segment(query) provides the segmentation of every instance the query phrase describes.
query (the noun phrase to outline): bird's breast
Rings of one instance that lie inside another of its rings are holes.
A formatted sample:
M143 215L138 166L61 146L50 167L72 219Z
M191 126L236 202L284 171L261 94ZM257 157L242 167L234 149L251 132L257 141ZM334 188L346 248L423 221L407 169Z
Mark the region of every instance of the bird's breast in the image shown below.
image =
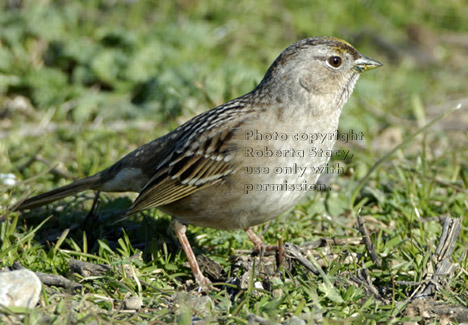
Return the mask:
M198 191L189 196L162 209L183 222L196 225L224 229L245 228L268 221L296 205L304 197L319 186L316 182L321 173L325 171L335 142L338 123L338 117L325 120L300 118L300 116L291 116L281 120L272 118L254 119L240 126L231 140L234 150L230 153L232 157L229 162L234 168L234 172L217 184ZM205 207L204 211L200 211L200 206ZM323 152L319 156L316 152Z

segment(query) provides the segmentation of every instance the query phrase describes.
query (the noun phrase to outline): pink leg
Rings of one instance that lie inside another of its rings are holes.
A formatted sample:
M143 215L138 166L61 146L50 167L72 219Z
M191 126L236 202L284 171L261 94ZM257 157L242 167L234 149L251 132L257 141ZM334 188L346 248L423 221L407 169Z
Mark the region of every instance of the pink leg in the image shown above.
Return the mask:
M244 230L245 230L249 238L253 243L255 248L254 250L258 252L262 252L262 248L265 251L276 251L279 249L278 246L274 245L265 245L259 237L249 228L245 228Z
M186 236L186 226L179 222L173 219L172 226L174 227L176 234L183 249L187 257L190 266L197 282L201 287L211 284L210 280L203 275L199 268L198 263L194 254L191 248L191 246Z
M255 249L259 252L261 252L262 248L264 245L261 239L249 228L245 228L244 230L245 230L249 238L253 243L255 247Z

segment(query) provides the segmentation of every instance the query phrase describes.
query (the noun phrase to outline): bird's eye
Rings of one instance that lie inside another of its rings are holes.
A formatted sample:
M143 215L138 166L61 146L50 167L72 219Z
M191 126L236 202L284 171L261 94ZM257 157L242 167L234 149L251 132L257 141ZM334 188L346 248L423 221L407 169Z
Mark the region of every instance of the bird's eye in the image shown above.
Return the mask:
M333 56L328 59L328 63L331 67L335 68L339 68L341 66L342 62L342 61L341 57L337 56Z

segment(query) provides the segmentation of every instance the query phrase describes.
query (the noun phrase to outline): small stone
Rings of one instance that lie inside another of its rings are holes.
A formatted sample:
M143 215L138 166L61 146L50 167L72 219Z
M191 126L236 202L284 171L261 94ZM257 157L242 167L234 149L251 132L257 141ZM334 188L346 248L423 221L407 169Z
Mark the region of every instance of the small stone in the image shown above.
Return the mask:
M258 281L257 280L254 284L254 287L257 289L265 290L264 289L262 282Z
M39 301L42 285L40 280L34 272L26 269L0 273L0 305L3 305L7 307L25 307L31 309L35 307Z
M137 310L141 308L143 304L143 302L141 298L137 296L132 296L132 297L125 299L124 304L126 309L135 310Z

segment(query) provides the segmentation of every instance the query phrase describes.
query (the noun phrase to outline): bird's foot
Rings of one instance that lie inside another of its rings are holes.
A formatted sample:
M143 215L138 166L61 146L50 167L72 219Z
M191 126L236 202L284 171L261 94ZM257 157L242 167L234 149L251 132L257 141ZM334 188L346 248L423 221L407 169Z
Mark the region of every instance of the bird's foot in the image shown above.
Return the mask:
M281 244L277 245L268 245L264 244L262 240L249 228L247 228L243 230L245 230L250 239L253 243L254 244L254 248L253 253L262 255L266 252L276 251L280 251L281 249Z
M208 291L211 287L211 281L206 277L202 274L195 256L191 248L191 246L186 236L186 226L174 219L172 225L174 227L176 234L183 249L187 257L190 266L194 275L196 281L200 288L200 291Z
M198 291L200 292L204 292L209 291L213 288L212 286L212 282L200 272L199 274L194 274L196 281L199 287Z

